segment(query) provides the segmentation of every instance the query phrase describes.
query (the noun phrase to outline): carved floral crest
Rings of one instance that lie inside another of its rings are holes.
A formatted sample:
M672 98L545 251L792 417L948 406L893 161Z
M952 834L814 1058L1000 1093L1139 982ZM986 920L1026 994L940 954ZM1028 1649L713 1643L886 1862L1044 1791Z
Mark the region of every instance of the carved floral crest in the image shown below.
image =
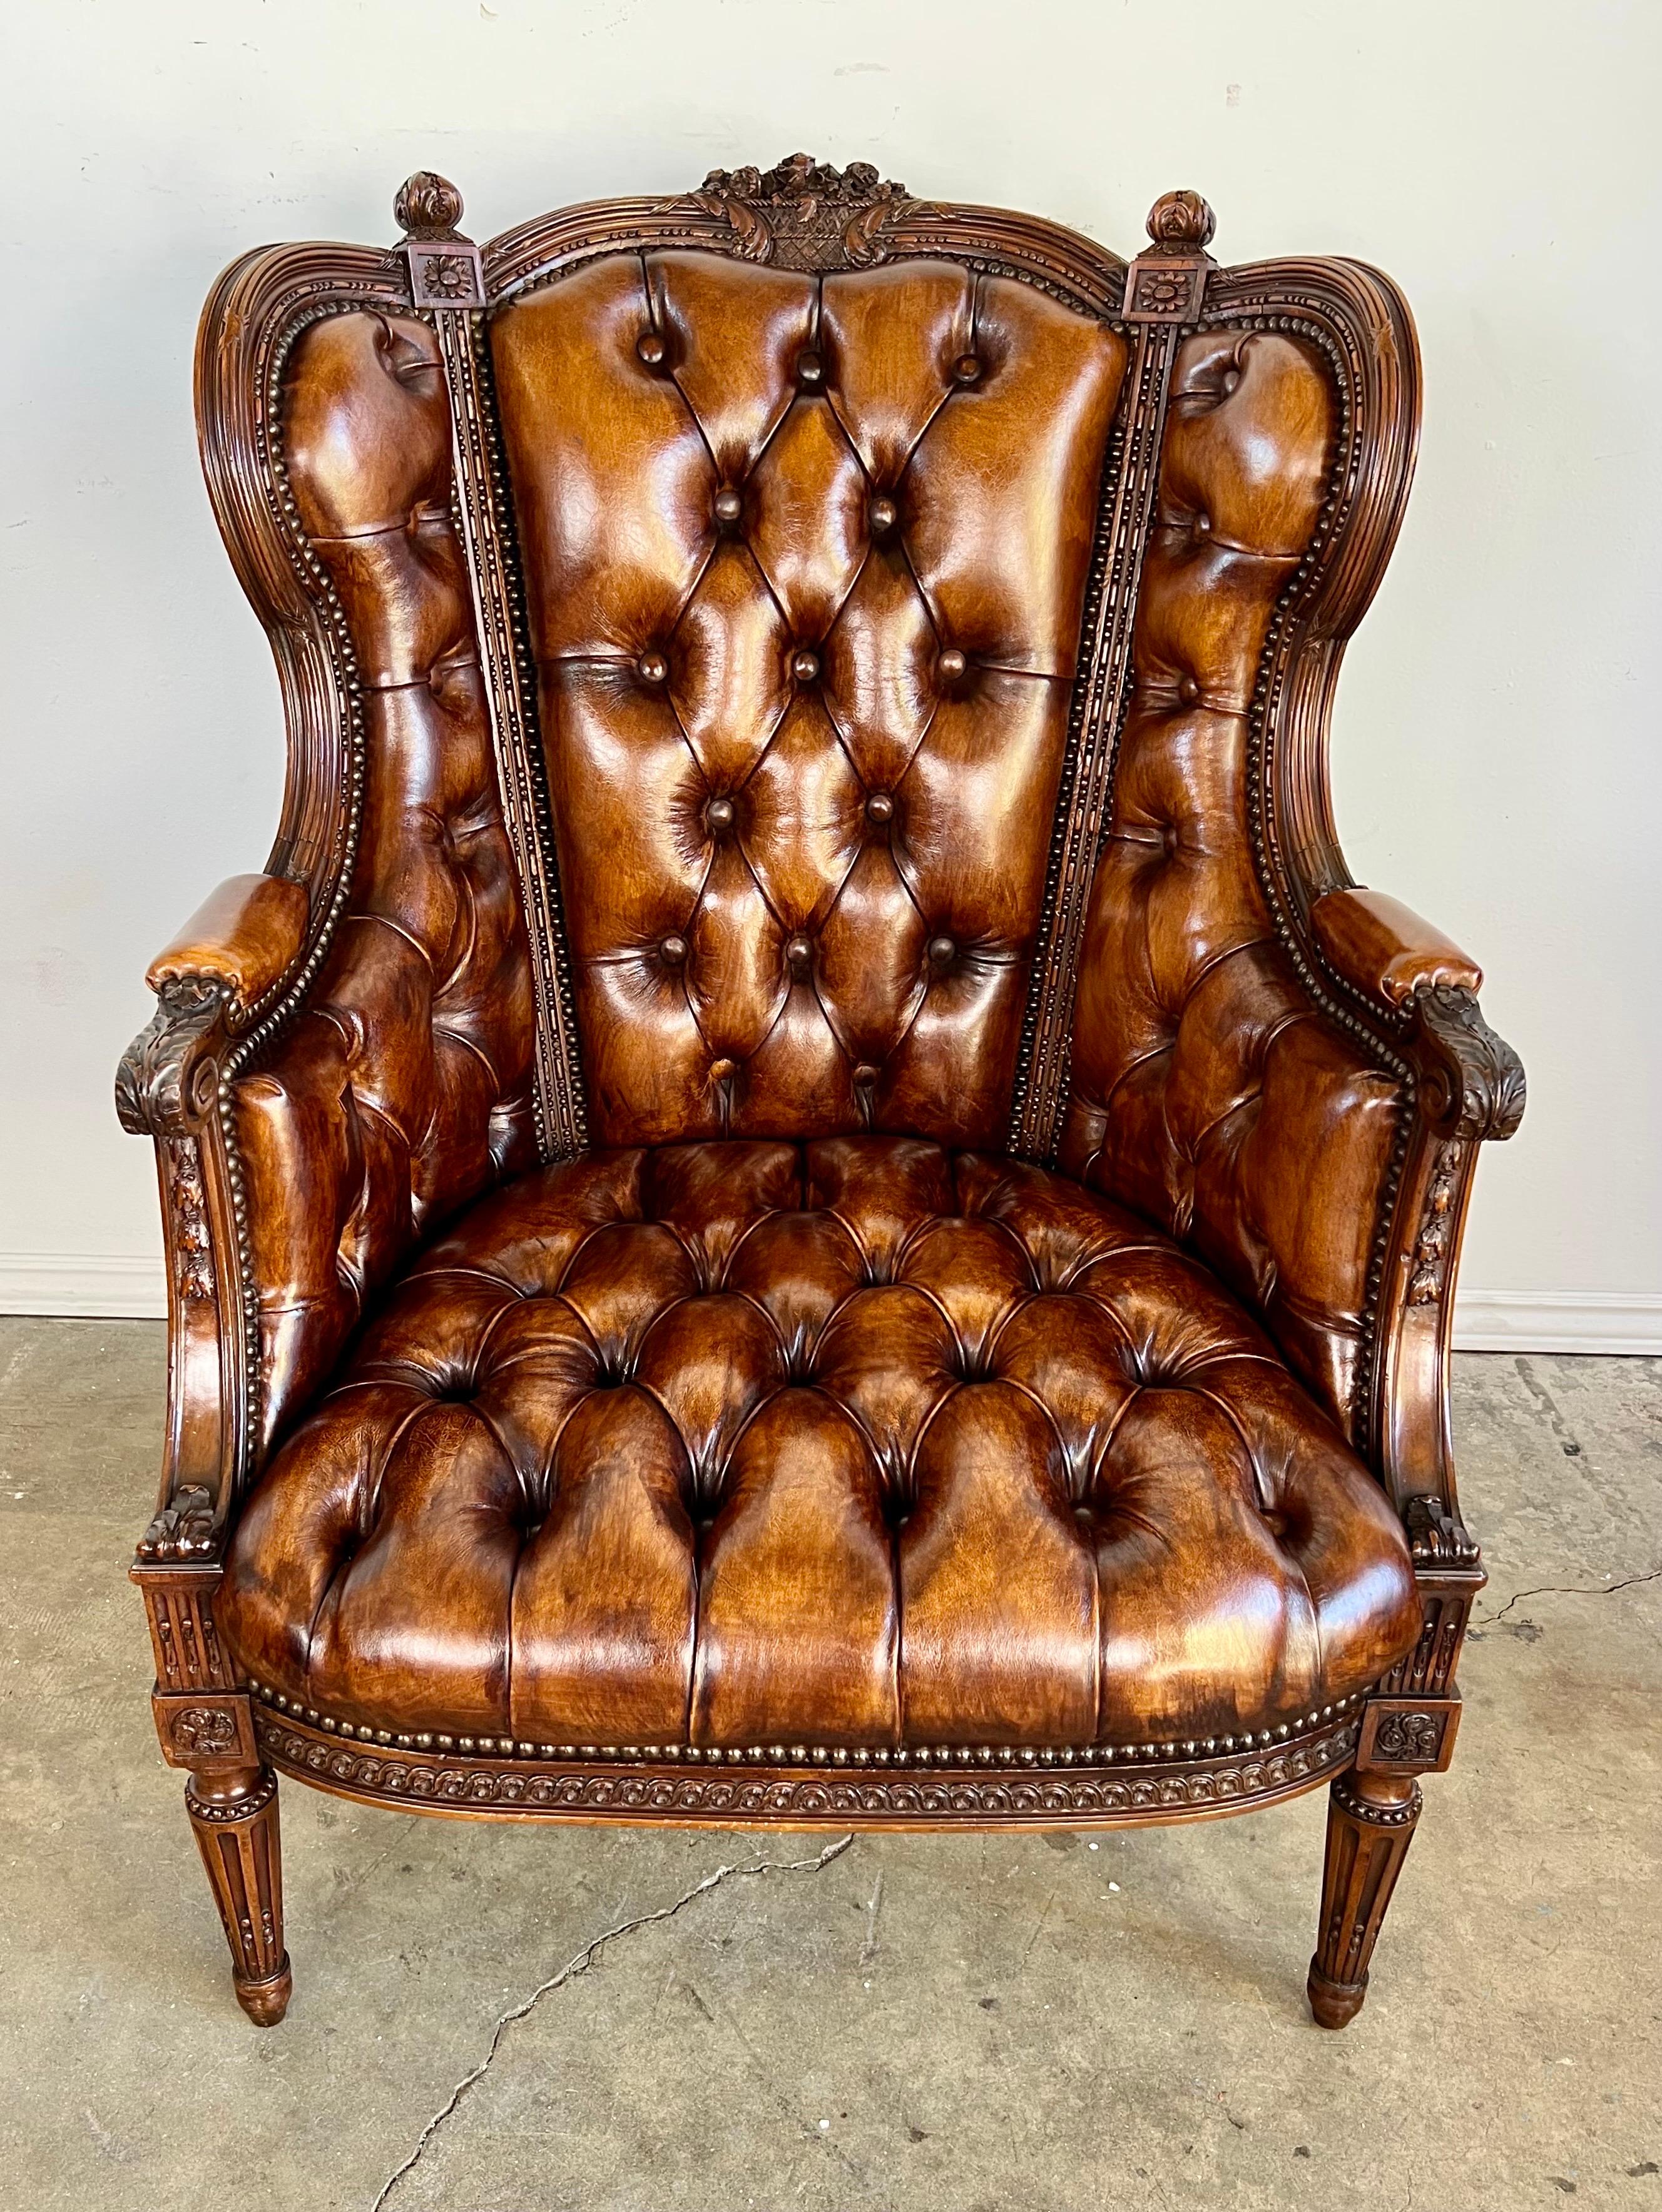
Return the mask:
M673 205L692 207L727 222L734 234L734 251L741 258L787 269L817 271L872 265L884 258L880 234L899 210L915 204L903 184L884 180L872 164L855 161L843 171L798 152L764 173L753 167L710 171L701 189Z

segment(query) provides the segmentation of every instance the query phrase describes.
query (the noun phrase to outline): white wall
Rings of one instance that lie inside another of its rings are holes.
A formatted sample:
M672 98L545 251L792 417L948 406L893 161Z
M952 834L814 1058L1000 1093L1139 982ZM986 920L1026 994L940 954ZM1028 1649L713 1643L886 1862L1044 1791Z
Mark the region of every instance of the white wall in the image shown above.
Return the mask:
M1465 1268L1465 1331L1540 1343L1624 1338L1662 1350L1662 1192L1653 1101L1662 1091L1657 909L1659 524L1654 114L1659 11L1609 0L11 0L0 64L4 220L0 336L0 702L6 765L0 817L0 1306L58 1310L155 1310L161 1282L149 1148L119 1134L109 1098L115 1058L147 1014L144 961L216 881L264 860L280 788L281 728L265 647L217 543L194 458L189 373L195 315L216 270L247 246L280 236L388 240L392 191L417 166L435 166L461 185L477 236L568 199L691 186L708 169L807 149L837 162L868 157L921 193L1000 201L1052 215L1129 252L1159 191L1194 185L1218 210L1221 258L1323 250L1377 259L1405 285L1426 349L1427 421L1418 485L1401 549L1342 683L1334 749L1340 817L1355 874L1420 907L1484 961L1488 1014L1524 1053L1532 1097L1521 1135L1485 1154Z

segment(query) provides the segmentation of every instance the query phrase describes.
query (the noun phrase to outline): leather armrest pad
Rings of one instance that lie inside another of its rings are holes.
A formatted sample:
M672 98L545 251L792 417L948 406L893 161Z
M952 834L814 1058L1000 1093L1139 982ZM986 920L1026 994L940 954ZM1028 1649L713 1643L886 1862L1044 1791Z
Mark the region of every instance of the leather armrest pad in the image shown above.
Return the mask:
M305 938L309 903L304 886L288 879L260 874L244 874L230 878L214 891L149 966L146 980L154 992L167 982L186 977L204 977L224 981L240 1007L252 1005L277 981L298 953Z
M1330 890L1317 899L1312 909L1312 922L1318 945L1336 971L1359 989L1394 1006L1401 1006L1420 988L1439 984L1477 992L1483 980L1478 965L1442 933L1401 902L1384 893L1361 887Z

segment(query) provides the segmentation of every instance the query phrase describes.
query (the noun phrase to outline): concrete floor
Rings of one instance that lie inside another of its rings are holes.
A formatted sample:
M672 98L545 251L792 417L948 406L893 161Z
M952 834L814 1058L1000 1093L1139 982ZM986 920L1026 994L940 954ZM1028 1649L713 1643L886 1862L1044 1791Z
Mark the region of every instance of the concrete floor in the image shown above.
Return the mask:
M1493 1583L1462 1672L1468 1705L1454 1771L1434 1779L1360 2021L1338 2037L1310 2024L1301 1993L1318 1896L1323 1799L1213 1826L1103 1837L860 1838L818 1863L821 1839L491 1827L355 1808L284 1784L285 1876L296 1994L286 2024L264 2035L244 2024L180 1801L182 1778L161 1766L148 1713L149 1648L124 1565L150 1510L159 1449L162 1335L155 1325L0 1320L0 2205L365 2212L636 2212L923 2207L950 2212L1202 2206L1318 2208L1662 2207L1662 1887L1658 1781L1662 1747L1662 1362L1486 1357L1458 1362L1456 1417L1467 1515L1484 1541Z

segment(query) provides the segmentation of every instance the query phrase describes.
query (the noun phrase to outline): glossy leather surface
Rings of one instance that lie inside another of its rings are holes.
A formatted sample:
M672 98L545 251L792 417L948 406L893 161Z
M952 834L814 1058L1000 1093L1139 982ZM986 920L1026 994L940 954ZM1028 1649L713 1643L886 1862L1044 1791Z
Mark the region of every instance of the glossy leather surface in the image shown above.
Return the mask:
M594 1134L606 1144L893 1129L983 1146L1002 1137L1039 914L1105 445L1126 360L1123 340L1032 287L929 260L815 278L703 253L603 258L508 307L492 323L497 392L514 491Z
M322 1405L280 1450L240 1522L215 1612L231 1649L259 1682L354 1724L581 1743L847 1744L1136 1742L1282 1723L1367 1686L1415 1643L1421 1620L1404 1539L1374 1481L1288 1371L1267 1337L1198 1263L1128 1212L1044 1170L903 1139L620 1150L533 1174L476 1206L393 1285Z
M532 1100L533 999L527 944L492 757L466 568L452 522L450 418L432 331L417 319L344 313L313 323L293 348L284 390L285 461L299 518L342 608L363 688L364 775L356 863L330 952L300 1012L234 1093L260 1311L267 1436L320 1384L367 1301L427 1227L536 1156Z
M1402 1101L1400 1087L1323 1014L1274 933L1253 852L1249 707L1272 611L1316 531L1330 464L1335 398L1320 357L1296 336L1224 330L1187 337L1175 362L1153 535L1147 552L1134 641L1135 686L1119 750L1111 826L1095 879L1075 1006L1071 1097L1058 1157L1068 1171L1141 1211L1190 1245L1267 1323L1297 1373L1348 1429L1364 1330L1367 1266Z
M1482 974L1477 964L1437 927L1387 894L1359 886L1329 891L1313 903L1311 920L1317 942L1336 971L1364 994L1398 1009L1419 989L1440 986L1476 992L1482 988Z
M265 874L247 874L231 878L216 889L151 963L145 979L152 991L160 991L167 982L194 977L222 983L234 1005L245 1010L277 983L302 949L307 918L307 899L303 885Z

